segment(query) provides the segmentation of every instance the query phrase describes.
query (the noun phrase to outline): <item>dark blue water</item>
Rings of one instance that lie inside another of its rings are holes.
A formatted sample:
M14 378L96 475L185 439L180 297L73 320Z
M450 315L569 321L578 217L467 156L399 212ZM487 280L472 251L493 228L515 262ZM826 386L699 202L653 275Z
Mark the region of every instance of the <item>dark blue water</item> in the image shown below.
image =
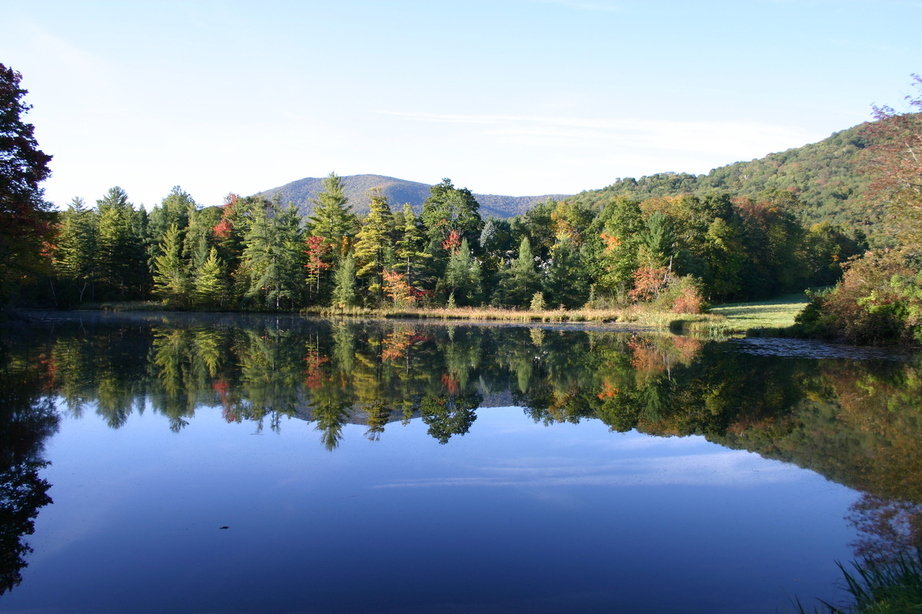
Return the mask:
M152 404L150 392L132 397L134 404L118 429L93 397L77 408L58 394L59 429L44 442L42 475L54 501L38 512L20 584L0 598L3 612L728 612L793 612L793 600L842 599L835 562L852 560L859 531L846 519L861 493L796 465L712 443L702 435L657 436L634 429L618 432L596 417L545 424L518 406L479 407L468 431L441 444L418 414L371 432L368 425L345 419L336 448L329 451L315 422L296 415L277 416L276 429L254 420L229 421L226 408L216 402L192 402L182 428Z

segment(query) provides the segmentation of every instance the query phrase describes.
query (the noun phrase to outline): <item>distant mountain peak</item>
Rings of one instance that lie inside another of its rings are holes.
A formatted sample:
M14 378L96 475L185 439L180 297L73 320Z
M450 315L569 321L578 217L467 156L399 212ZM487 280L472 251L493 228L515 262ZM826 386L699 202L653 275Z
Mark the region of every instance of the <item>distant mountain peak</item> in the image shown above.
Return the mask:
M409 203L416 212L420 211L424 200L428 197L431 185L377 174L361 174L357 175L342 176L345 193L354 212L361 214L367 213L370 201L369 192L374 189L379 189L388 199L395 212L405 203ZM559 194L532 196L511 196L474 193L481 207L481 216L486 217L507 218L524 213L537 203L550 199L559 200L570 196ZM306 177L275 188L264 190L258 194L270 198L278 197L282 204L293 203L301 214L305 216L310 215L314 205L313 201L323 189L322 184L324 177Z

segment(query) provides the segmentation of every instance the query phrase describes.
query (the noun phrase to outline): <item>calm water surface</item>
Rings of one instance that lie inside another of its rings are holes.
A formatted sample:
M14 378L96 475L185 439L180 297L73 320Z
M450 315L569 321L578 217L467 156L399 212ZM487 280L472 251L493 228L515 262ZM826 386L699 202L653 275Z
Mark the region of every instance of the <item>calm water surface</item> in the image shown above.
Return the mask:
M863 555L888 556L919 542L911 526L920 524L920 394L922 371L914 358L808 344L782 348L775 342L705 343L681 337L520 328L443 327L408 323L338 323L262 317L156 316L61 318L9 330L4 339L2 521L3 561L0 611L157 612L793 612L793 598L844 600L835 563Z

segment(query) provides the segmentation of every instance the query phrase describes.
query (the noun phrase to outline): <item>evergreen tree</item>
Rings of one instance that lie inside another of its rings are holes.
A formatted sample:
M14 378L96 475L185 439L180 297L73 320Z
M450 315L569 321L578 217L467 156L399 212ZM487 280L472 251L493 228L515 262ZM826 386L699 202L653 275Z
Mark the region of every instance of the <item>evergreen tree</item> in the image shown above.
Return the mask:
M380 302L383 297L383 272L394 263L393 242L394 225L392 213L386 198L380 192L372 193L369 214L362 225L356 237L354 256L357 269L356 276L366 284L369 298L374 302Z
M441 282L443 293L451 297L458 306L474 305L478 303L481 295L481 271L479 262L473 255L465 237L457 248L453 250L448 260L444 278Z
M429 256L424 250L424 235L418 219L409 203L403 206L403 223L396 247L396 265L405 277L405 281L412 287L416 287L417 282L423 274L424 264Z
M196 208L196 204L190 195L178 186L174 186L166 197L162 200L161 204L153 209L150 215L150 228L151 242L156 251L161 244L165 235L171 226L176 225L183 238L190 221L192 215ZM152 253L151 258L156 257L157 253Z
M211 247L207 259L195 270L192 289L193 299L196 305L204 307L220 307L224 305L226 294L226 286L223 268L216 247Z
M146 255L144 231L145 213L136 211L129 201L126 192L118 187L112 187L103 198L97 201L98 219L98 244L100 279L109 298L117 297L123 299L140 297L148 290L150 277Z
M303 251L299 217L293 206L280 213L277 203L264 202L262 207L255 208L250 228L244 239L244 249L241 260L240 269L244 296L253 299L258 299L259 303L270 309L281 309L284 301L291 307L300 296L303 265Z
M493 300L501 305L519 307L526 306L536 291L541 289L540 277L535 267L534 258L528 238L524 236L520 243L518 257L499 272L499 283Z
M159 255L154 258L153 269L153 294L163 300L165 304L173 306L184 306L188 301L190 289L188 267L181 255L182 243L180 228L173 223L167 230L158 248Z
M76 303L82 303L84 299L93 297L93 287L97 274L97 234L95 213L85 207L83 199L78 197L73 199L66 210L61 213L57 239L55 243L54 258L54 268L58 277L66 282L75 292Z
M339 309L344 309L355 305L356 301L356 283L355 260L350 252L340 263L335 272L334 282L334 286L332 294L332 306Z
M548 264L547 272L543 280L543 291L545 299L551 307L562 306L568 309L578 308L584 305L589 297L590 282L589 273L582 251L578 248L570 237L564 236L557 241L551 251L551 258Z
M329 252L333 258L333 265L349 248L349 240L355 233L357 222L355 215L351 212L344 189L342 179L333 172L323 181L323 190L314 201L314 210L310 218L309 231L311 235L323 237L325 243L330 247Z

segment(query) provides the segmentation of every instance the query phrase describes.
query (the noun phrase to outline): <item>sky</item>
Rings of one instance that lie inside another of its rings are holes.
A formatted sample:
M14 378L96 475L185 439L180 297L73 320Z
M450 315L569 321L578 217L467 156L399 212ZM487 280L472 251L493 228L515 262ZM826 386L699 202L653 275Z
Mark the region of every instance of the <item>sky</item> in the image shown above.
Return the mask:
M0 62L20 72L40 148L52 156L52 176L44 184L46 198L62 208L76 196L91 204L118 184L136 205L155 206L178 184L201 205L220 204L228 193L247 195L306 177L371 173L430 183L446 178L477 193L516 195L565 194L603 187L620 178L667 172L705 173L713 168L822 140L833 133L871 119L872 104L900 106L911 90L911 73L922 73L922 0L464 0L184 1L0 0Z

